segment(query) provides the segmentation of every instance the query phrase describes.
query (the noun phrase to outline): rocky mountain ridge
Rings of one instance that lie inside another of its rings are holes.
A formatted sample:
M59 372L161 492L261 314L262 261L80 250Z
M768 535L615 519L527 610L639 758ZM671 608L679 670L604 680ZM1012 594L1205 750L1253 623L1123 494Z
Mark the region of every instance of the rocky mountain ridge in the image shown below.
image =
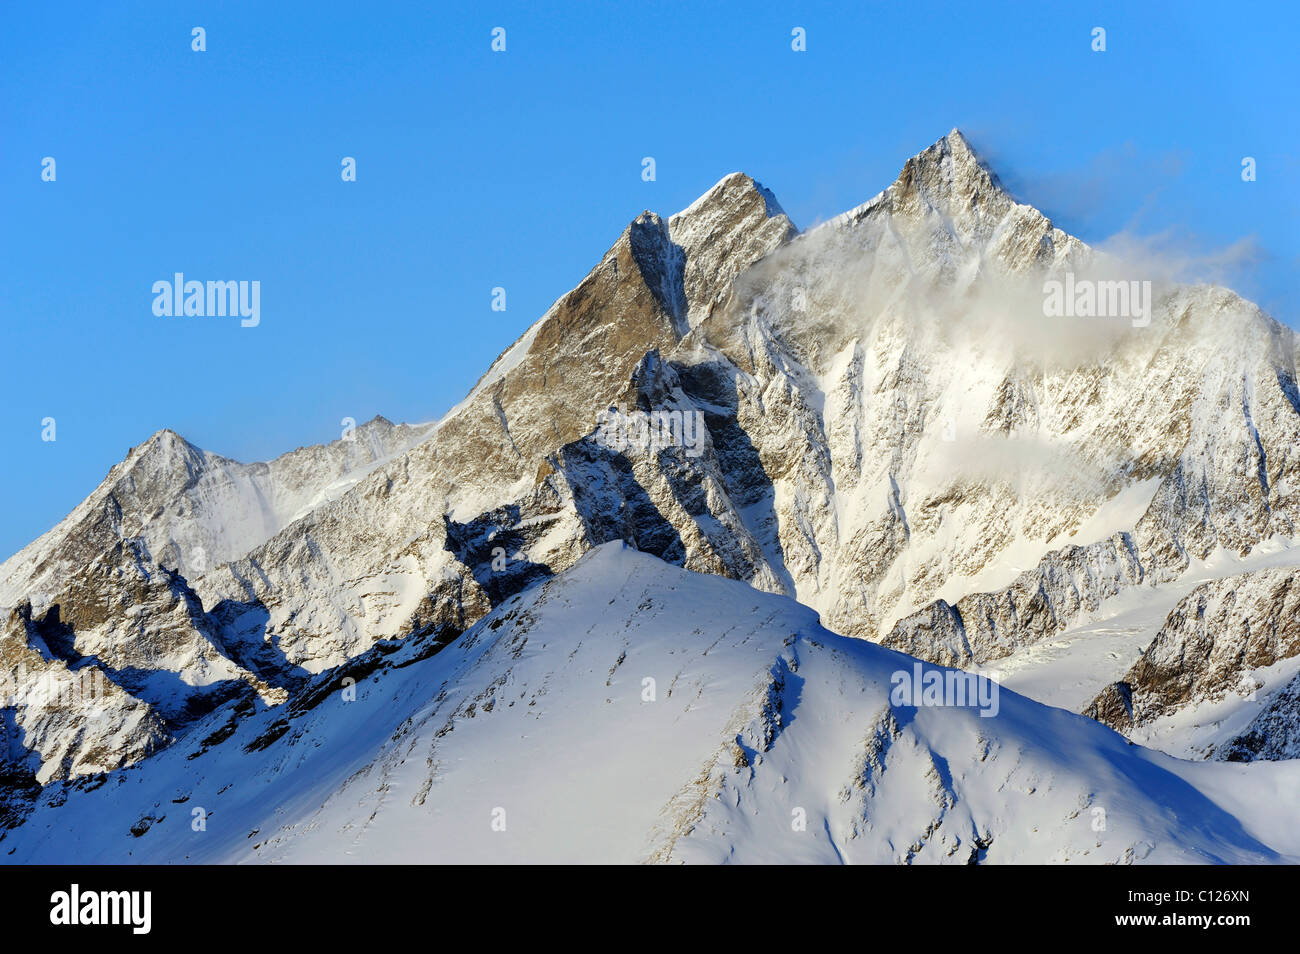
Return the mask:
M442 646L515 594L561 573L594 547L618 539L684 568L734 578L813 607L829 628L944 664L984 663L1050 636L1120 593L1176 580L1193 559L1295 536L1300 409L1295 335L1225 288L1156 284L1148 321L1051 318L1045 315L1043 281L1069 273L1087 281L1124 275L1125 264L1109 261L1009 194L956 130L906 162L895 184L854 210L800 234L769 191L741 173L726 177L689 208L667 219L646 211L629 225L590 273L495 362L462 403L426 429L372 422L363 441L299 451L266 465L234 465L162 431L136 451L61 525L0 567L0 602L28 600L39 623L71 628L65 659L103 658L106 674L141 668L151 675L113 683L178 732L198 687L220 684L251 706L265 705L388 640L421 635ZM702 416L699 454L680 446L611 448L600 440L596 419L611 407ZM125 665L143 612L159 664ZM51 763L70 774L100 762L66 754ZM149 751L155 727L144 719L129 752ZM34 645L26 622L8 629L17 653ZM186 688L144 697L165 671ZM122 580L142 577L150 583L124 601ZM39 706L13 715L20 726L46 718Z
M1287 863L1300 855L1295 801L1276 796L1296 784L1297 763L1189 763L1129 744L1103 725L1005 691L958 706L893 699L900 672L946 673L881 647L827 632L805 606L714 575L692 574L616 543L595 548L549 581L509 598L440 652L427 633L373 647L275 709L227 707L206 717L188 738L113 777L52 785L37 798L25 823L0 835L0 855L11 862L148 863L582 862L622 863Z

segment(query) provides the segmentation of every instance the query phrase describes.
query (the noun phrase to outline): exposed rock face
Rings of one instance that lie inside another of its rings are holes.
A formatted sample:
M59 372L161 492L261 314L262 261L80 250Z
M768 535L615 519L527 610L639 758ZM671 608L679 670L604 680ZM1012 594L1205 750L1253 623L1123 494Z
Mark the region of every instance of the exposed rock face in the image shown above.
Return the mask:
M1249 672L1300 656L1300 579L1293 568L1260 570L1200 585L1180 602L1168 616L1155 639L1123 679L1102 692L1085 713L1123 732L1227 693L1253 694L1258 686ZM1242 735L1220 748L1219 756L1239 760L1297 757L1296 682L1292 680L1269 696L1265 708Z
M880 647L827 632L806 607L736 582L685 571L613 543L596 549L556 577L510 598L436 654L425 634L373 647L274 710L240 714L236 705L212 714L186 738L120 775L124 784L52 785L38 797L24 826L4 833L0 846L9 863L257 863L388 862L1042 864L1294 862L1300 842L1290 821L1300 814L1294 803L1259 814L1259 803L1297 776L1283 765L1195 765L1132 745L1091 720L1002 691L995 719L976 705L893 706L889 695L899 667L937 670ZM192 831L190 810L208 813L207 831Z
M71 579L46 615L47 632L57 627L64 635L59 654L75 664L90 658L126 690L153 705L168 722L182 722L235 695L245 695L250 688L270 702L284 701L285 692L273 689L240 662L244 647L227 643L186 582L177 572L151 562L138 542L120 543ZM293 685L292 675L284 667L258 658L256 647L247 660L254 671L266 671L278 683Z
M10 613L0 650L0 681L9 745L15 763L27 765L39 781L111 770L131 763L170 741L170 734L230 700L260 698L264 704L277 704L289 697L285 688L301 680L279 660L260 659L254 646L249 661L276 682L272 685L241 664L216 633L216 625L179 573L151 562L138 540L118 543L70 578L41 617L25 602ZM40 758L23 755L24 747Z
M1043 558L1035 569L1021 574L1009 588L995 593L978 593L965 596L952 608L942 600L898 622L882 643L892 648L947 665L960 666L1002 658L1022 646L1057 633L1084 612L1098 609L1103 600L1143 581L1144 572L1129 534L1117 533L1111 539L1083 547L1070 545Z
M685 211L666 220L648 211L632 222L591 272L494 363L464 401L427 430L370 422L350 441L296 451L268 464L242 465L205 453L165 430L131 453L65 522L0 567L0 603L30 599L39 618L56 601L76 652L101 658L122 687L167 720L214 692L254 693L265 702L384 640L424 632L446 641L521 589L561 572L593 547L618 538L679 565L799 598L836 630L947 664L991 661L1056 632L1122 590L1167 582L1216 549L1244 555L1266 538L1295 535L1300 418L1295 336L1228 290L1156 284L1147 315L1092 319L1045 318L1045 278L1113 279L1116 267L1008 194L956 130L906 163L896 183L858 208L800 235L769 191L742 174L728 176ZM610 446L602 439L596 418L611 407L702 416L699 447ZM164 702L148 689L165 670L191 688Z
M379 416L331 444L300 448L266 463L243 464L197 448L169 429L157 432L114 467L97 489L57 526L0 565L0 606L13 605L27 597L40 612L68 574L90 563L123 540L139 540L158 561L192 578L247 551L314 507L343 492L373 466L416 441L428 429L393 424Z
M507 594L554 573L611 533L683 559L685 551L641 484L653 480L668 494L670 480L646 454L638 463L584 439L609 401L639 392L633 375L657 350L669 350L728 295L733 276L796 232L771 194L743 175L732 175L671 221L648 212L633 222L592 272L492 366L467 399L431 431L374 421L357 429L353 440L298 451L266 464L243 465L202 451L166 430L135 450L67 520L0 568L0 593L35 598L41 610L56 604L78 654L103 656L121 687L147 698L163 672L176 682L233 691L243 684L275 702L274 686L293 687L305 673L344 661L380 639L416 631L460 632ZM562 460L607 474L616 496L575 500L574 486L556 466ZM129 584L158 574L164 565L176 574L167 585L186 594L160 603ZM198 693L178 691L166 703L194 709ZM722 558L699 556L695 561L723 573ZM141 666L133 654L169 660L165 666ZM79 582L65 593L61 580L75 571ZM715 533L729 553L738 544Z
M1295 485L1297 425L1293 335L1227 293L1200 289L1176 291L1163 304L1166 323L1157 318L1147 330L1162 341L1150 354L1092 370L1092 383L1078 381L1089 369L1077 369L1053 416L1063 427L1054 441L1088 438L1075 457L1080 466L1099 459L1088 451L1125 443L1131 450L1114 455L1107 480L1138 481L1158 477L1156 489L1140 518L1111 525L1123 535L1099 542L1087 541L1083 552L1066 548L1050 551L1036 570L1021 576L1010 587L968 599L960 614L965 621L968 608L980 622L967 624L973 660L994 659L1069 623L1080 608L1095 609L1096 601L1134 583L1157 583L1177 577L1192 559L1205 559L1218 547L1241 556L1271 536L1294 537L1296 513ZM903 648L909 626L903 626L885 642ZM1049 521L1072 509L1037 511ZM939 651L951 659L952 636ZM1231 340L1223 335L1223 327L1237 329ZM1081 574L1080 561L1093 567ZM1070 387L1083 388L1070 398Z
M1300 674L1270 695L1262 712L1254 718L1246 730L1217 748L1213 757L1226 761L1238 761L1300 759Z
M27 766L39 780L106 771L134 761L168 741L171 732L233 697L255 695L268 704L282 701L302 675L258 631L244 644L233 629L218 637L216 631L232 608L218 603L218 617L209 617L179 569L202 570L213 560L226 559L256 544L302 511L340 494L372 466L415 439L422 431L376 418L334 444L299 449L270 462L246 465L202 451L170 431L160 431L131 453L67 519L0 567L4 594L22 593L22 601L11 611L0 672L9 702L3 712L15 764Z
M1132 694L1132 687L1126 682L1120 681L1107 686L1088 707L1084 714L1121 731L1132 725L1134 716Z
M668 225L669 231L684 250L689 249L682 267L683 303L687 328L694 328L727 302L734 279L752 264L798 233L771 191L741 173L734 173L725 178L687 209L671 218Z
M1242 555L1270 536L1294 535L1297 414L1294 335L1227 291L1209 288L1158 288L1148 327L1103 320L1054 322L1041 316L1043 276L1105 274L1090 251L1028 207L1012 202L955 133L909 162L896 184L862 207L785 245L739 279L732 307L704 322L670 358L701 404L722 404L759 466L728 462L725 477L743 487L760 471L769 486L753 528L800 599L820 610L832 627L942 662L986 661L1057 631L1126 587L1169 580L1218 547ZM925 606L937 595L958 611Z
M168 741L167 730L153 707L129 695L108 678L100 667L91 665L73 668L48 647L42 637L43 621L33 621L29 603L10 611L0 634L0 725L3 729L4 764L6 775L25 775L42 784L52 779L110 771L145 757Z
M675 448L659 453L678 462L679 473L659 471L658 460L614 453L590 440L599 412L641 392L635 377L650 355L669 352L727 290L730 276L792 236L794 228L764 190L745 176L730 176L689 209L666 221L650 213L639 216L580 285L559 300L523 338L497 360L464 403L444 418L429 439L376 472L337 502L320 508L243 558L208 575L196 585L206 605L218 600L263 606L271 612L267 628L292 662L314 671L363 650L376 640L433 625L460 629L487 611L493 600L570 564L590 547L618 535L689 566L735 574L713 547L747 555L743 568L776 579L756 547L743 539L743 523L729 510L716 477L707 478L711 460L696 465ZM668 396L677 384L647 379L644 385ZM692 507L707 518L708 527L694 525ZM722 531L729 525L742 535L741 541Z

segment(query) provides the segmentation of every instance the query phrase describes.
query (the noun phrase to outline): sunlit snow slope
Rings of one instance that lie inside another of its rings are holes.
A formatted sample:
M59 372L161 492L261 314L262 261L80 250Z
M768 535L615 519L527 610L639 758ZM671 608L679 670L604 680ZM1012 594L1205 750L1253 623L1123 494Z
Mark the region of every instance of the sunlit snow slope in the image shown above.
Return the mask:
M594 549L570 570L509 599L441 652L431 636L380 644L277 708L235 702L209 716L177 744L128 770L48 787L26 822L0 839L0 857L11 862L211 861L1010 862L1273 862L1300 860L1299 805L1280 796L1300 784L1300 763L1192 764L1135 746L1097 722L1002 691L991 718L976 708L891 706L891 675L917 661L879 646L833 635L805 607L738 582L691 573L614 543Z

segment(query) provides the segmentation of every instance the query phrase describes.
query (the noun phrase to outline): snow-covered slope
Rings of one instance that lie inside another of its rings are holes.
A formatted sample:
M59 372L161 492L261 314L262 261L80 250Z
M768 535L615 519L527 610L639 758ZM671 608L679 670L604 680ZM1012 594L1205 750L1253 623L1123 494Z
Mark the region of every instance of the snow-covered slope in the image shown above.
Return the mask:
M1300 508L1300 412L1295 335L1225 288L1173 285L1098 254L1010 195L956 129L906 162L896 182L859 208L799 234L768 189L733 173L676 216L638 215L578 286L561 297L437 424L418 430L371 421L353 441L296 451L268 464L242 466L197 449L165 430L134 451L65 522L0 567L0 600L18 607L7 631L14 660L35 649L42 630L61 634L47 654L53 666L97 666L176 735L227 691L254 706L297 692L305 679L364 655L374 644L424 633L445 643L518 593L563 572L593 548L616 538L677 565L791 596L820 613L828 628L939 663L986 666L1032 652L1135 597L1159 605L1213 554L1245 559L1265 547L1294 545ZM1153 279L1153 297L1141 320L1048 318L1043 282L1064 277ZM610 408L677 413L702 424L697 445L611 447L596 422ZM13 722L51 727L43 751L67 753L55 774L100 764L95 734L39 708L7 715ZM153 723L144 718L124 751L143 753L156 745ZM1136 661L1139 647L1126 643L1110 677ZM150 664L129 645L144 633ZM29 747L8 761L43 763Z
M648 211L632 222L581 284L558 300L522 340L503 355L465 401L443 418L428 439L380 468L335 502L322 506L246 555L195 584L205 604L255 605L257 622L295 664L315 672L364 650L376 641L432 625L458 631L485 613L499 598L568 566L594 544L621 537L680 561L777 587L776 576L726 500L718 478L684 462L682 484L651 455L637 472L628 457L592 441L598 415L613 403L636 404L638 372L656 380L657 360L728 296L732 278L794 235L794 228L766 190L744 175L730 175L688 209L666 220ZM701 528L691 514L701 501L710 509ZM686 460L681 447L665 453Z
M1300 758L1300 708L1296 706L1300 671L1300 574L1293 566L1231 576L1198 586L1172 609L1143 655L1123 676L1100 692L1085 712L1131 736L1165 748L1183 745L1185 750L1239 760Z
M436 433L343 496L197 585L205 601L257 602L271 611L266 631L308 670L334 664L379 639L433 623L462 629L503 595L567 566L592 545L618 537L676 563L792 595L821 612L833 628L940 661L986 662L1050 635L1127 588L1167 582L1218 548L1243 555L1269 538L1294 538L1300 417L1293 334L1224 288L1156 285L1148 324L1044 317L1043 280L1066 270L1093 277L1117 268L1009 196L955 131L906 163L897 183L857 210L799 236L758 184L733 175L677 217L639 217L583 284L562 299ZM703 414L708 428L702 451L613 452L596 440L596 416L610 405ZM735 249L711 288L718 249Z
M375 418L333 444L300 448L266 463L244 464L198 449L170 430L159 431L114 468L94 492L53 529L0 566L0 604L13 603L0 629L0 773L37 782L114 769L169 743L173 733L224 700L252 695L278 702L301 675L258 633L248 640L220 623L231 607L210 603L211 616L187 581L258 544L302 514L342 494L376 466L429 431Z
M991 707L890 704L895 675L921 665L906 656L824 630L808 608L731 581L684 571L613 543L590 552L573 569L508 600L444 650L423 636L375 648L279 709L217 711L184 742L102 782L51 786L23 825L4 834L0 851L9 861L320 861L909 862L913 863L1290 861L1300 852L1294 800L1258 823L1249 812L1300 780L1300 763L1196 766L1141 749L1096 722L1001 691Z
M245 464L202 450L169 429L160 430L129 454L71 514L41 537L0 565L0 606L13 606L27 598L40 613L53 601L67 576L125 539L142 543L153 559L191 579L250 550L305 513L339 496L376 466L429 433L430 426L395 425L379 416L330 444L302 447L267 462Z

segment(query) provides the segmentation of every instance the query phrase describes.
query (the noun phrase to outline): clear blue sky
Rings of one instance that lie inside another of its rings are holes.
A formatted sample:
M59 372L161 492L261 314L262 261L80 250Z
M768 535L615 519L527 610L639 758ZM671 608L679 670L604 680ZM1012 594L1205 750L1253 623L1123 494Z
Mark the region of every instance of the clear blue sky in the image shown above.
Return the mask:
M212 451L250 461L339 436L341 417L431 420L461 398L494 357L583 275L639 211L676 212L730 171L743 170L771 187L800 228L854 206L892 182L904 160L958 125L1016 193L1089 242L1123 231L1170 235L1177 245L1210 252L1249 238L1258 253L1230 282L1293 327L1300 319L1293 280L1300 255L1296 3L796 3L480 4L95 2L6 4L0 39L0 311L3 330L0 560L60 520L132 446L165 425ZM261 281L261 324L154 317L151 285L178 270L193 278ZM340 181L341 157L357 158L358 182ZM1241 157L1257 158L1258 181L1241 182ZM641 157L656 157L657 182L641 181ZM490 310L492 287L507 288L507 312ZM1092 52L1092 27L1107 29L1107 52ZM41 441L41 418L57 419L57 441ZM494 26L506 28L507 52L490 51ZM191 51L192 27L205 27L207 52ZM807 29L807 52L791 51L793 27ZM44 156L56 158L57 181L40 181Z

